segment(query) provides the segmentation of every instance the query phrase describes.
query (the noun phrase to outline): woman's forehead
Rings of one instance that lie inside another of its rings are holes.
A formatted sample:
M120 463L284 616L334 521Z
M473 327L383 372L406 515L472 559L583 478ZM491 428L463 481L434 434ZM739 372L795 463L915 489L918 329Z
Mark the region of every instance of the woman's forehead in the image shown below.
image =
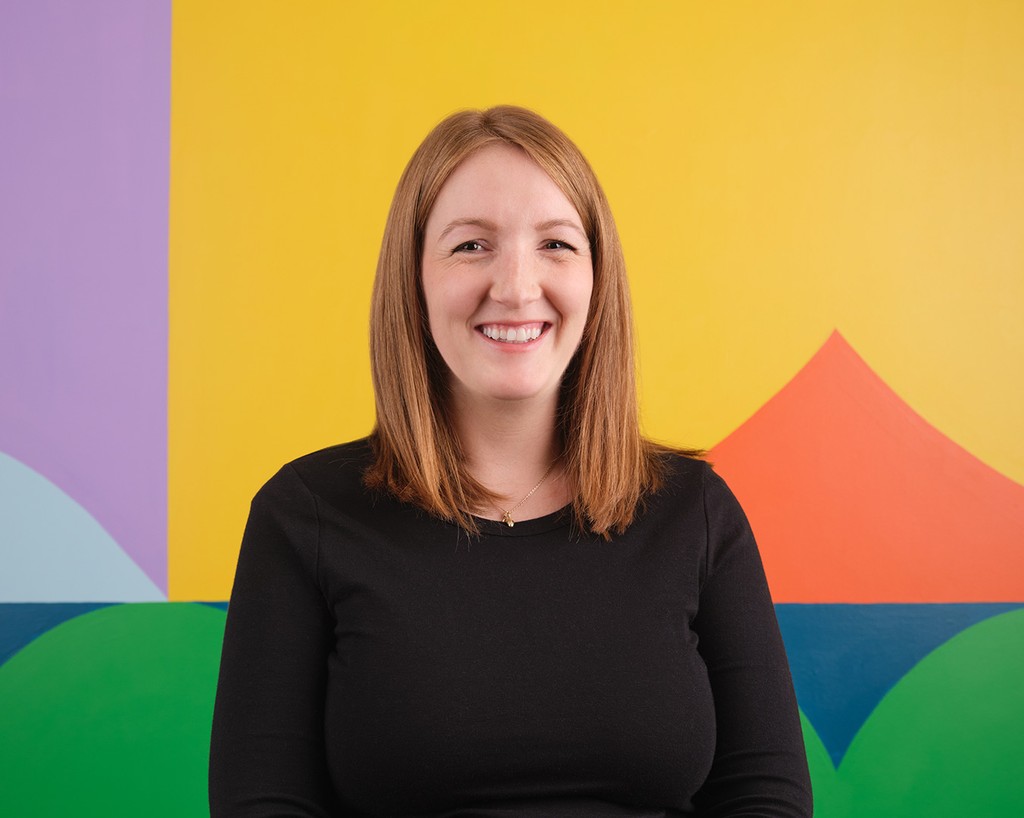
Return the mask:
M482 227L495 227L502 223L519 222L552 226L568 222L582 229L582 218L569 198L543 168L518 146L501 143L485 146L473 152L458 165L442 186L427 218L427 233L448 232L454 225L475 223Z

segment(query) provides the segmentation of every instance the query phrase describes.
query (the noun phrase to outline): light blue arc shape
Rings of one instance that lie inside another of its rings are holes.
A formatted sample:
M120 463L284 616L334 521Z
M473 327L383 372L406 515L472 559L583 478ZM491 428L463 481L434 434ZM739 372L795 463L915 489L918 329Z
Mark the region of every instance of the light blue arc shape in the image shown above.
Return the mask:
M43 476L7 454L0 452L0 602L130 602L163 601L167 597L127 555L103 527L80 505Z

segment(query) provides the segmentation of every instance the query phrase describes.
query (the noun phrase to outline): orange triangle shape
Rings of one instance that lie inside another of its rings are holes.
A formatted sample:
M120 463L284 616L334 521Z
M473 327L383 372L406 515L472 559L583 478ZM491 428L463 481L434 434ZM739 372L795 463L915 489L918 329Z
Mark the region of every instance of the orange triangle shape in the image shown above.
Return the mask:
M804 603L953 602L1024 601L1024 487L995 471L935 429L897 396L867 365L837 331L789 383L713 450L712 459L745 507L759 543L775 601Z

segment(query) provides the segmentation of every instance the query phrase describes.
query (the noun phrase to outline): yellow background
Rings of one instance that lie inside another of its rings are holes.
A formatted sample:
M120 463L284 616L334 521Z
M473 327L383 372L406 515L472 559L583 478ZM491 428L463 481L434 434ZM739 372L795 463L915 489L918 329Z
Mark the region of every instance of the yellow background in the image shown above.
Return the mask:
M219 3L178 0L173 4L169 419L170 599L226 599L250 496L284 462L309 450L367 434L373 419L366 346L368 298L387 206L402 167L426 131L451 110L510 102L530 106L559 124L584 149L605 185L622 232L637 310L645 426L655 438L704 447L717 443L778 391L837 328L901 398L949 437L1018 483L1024 479L1024 4L1014 2L670 3L541 2Z

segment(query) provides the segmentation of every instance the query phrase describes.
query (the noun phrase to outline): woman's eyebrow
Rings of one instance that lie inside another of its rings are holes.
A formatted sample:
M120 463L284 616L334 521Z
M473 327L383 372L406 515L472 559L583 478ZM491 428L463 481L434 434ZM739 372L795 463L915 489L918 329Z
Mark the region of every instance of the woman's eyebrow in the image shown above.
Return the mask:
M453 220L447 224L437 237L439 242L455 229L465 226L473 226L492 232L497 231L498 227L493 221L476 217L464 217ZM569 219L551 219L535 225L534 229L539 232L544 232L559 227L571 228L586 238L586 234L579 222Z
M570 219L553 219L535 225L535 229L539 232L544 232L557 227L566 227L575 230L586 238L586 234L580 224Z
M441 231L438 237L438 241L444 239L450 232L459 227L466 226L475 226L485 230L493 232L497 230L497 225L492 222L481 218L467 217L453 220Z

